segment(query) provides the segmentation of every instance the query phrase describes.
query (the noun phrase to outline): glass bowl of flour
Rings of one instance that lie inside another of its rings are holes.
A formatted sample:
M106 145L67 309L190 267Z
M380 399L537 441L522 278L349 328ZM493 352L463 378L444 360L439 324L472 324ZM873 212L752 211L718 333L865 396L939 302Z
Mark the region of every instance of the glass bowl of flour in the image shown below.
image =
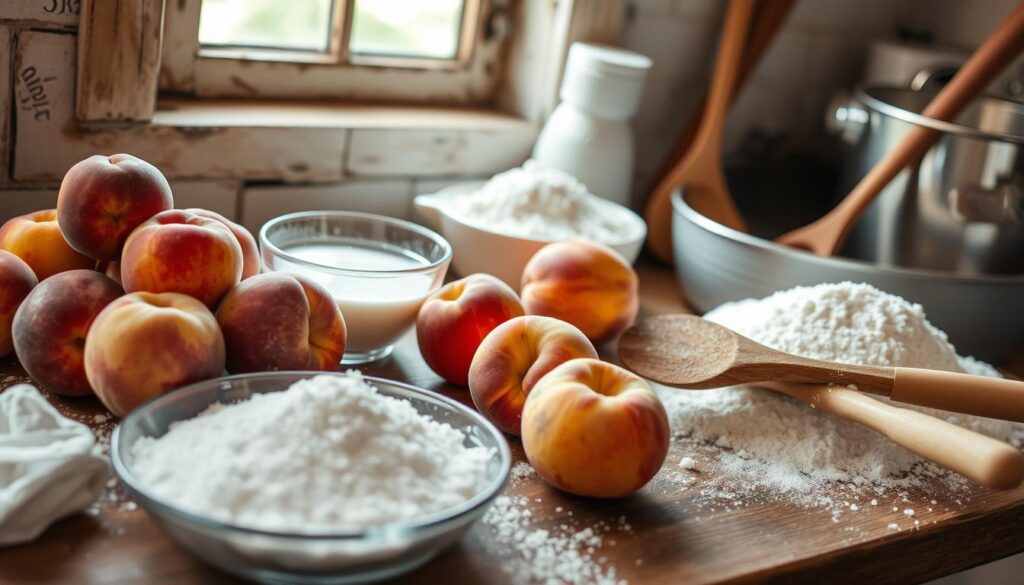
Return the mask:
M474 411L441 395L401 383L350 373L276 372L230 376L190 385L146 403L123 420L111 437L111 456L115 471L132 496L175 541L207 562L227 572L261 582L317 584L364 582L392 577L418 567L455 542L480 518L506 483L511 463L510 450L501 432Z

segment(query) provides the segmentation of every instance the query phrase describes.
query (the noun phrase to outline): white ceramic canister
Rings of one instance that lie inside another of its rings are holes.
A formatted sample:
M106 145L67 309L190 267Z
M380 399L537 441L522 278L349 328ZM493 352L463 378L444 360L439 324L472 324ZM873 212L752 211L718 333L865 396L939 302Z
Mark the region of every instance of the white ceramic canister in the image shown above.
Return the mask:
M542 163L574 175L595 195L628 206L631 198L634 161L634 141L629 121L638 109L647 73L652 63L648 57L618 48L586 43L574 43L570 48L560 92L561 102L546 122L533 151L533 158Z

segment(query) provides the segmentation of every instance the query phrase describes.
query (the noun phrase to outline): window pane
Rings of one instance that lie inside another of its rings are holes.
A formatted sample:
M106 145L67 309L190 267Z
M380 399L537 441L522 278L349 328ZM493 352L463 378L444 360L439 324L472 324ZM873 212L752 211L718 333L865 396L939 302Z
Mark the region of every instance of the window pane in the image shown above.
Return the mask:
M303 50L323 52L327 51L331 25L331 0L290 0L286 2L279 0L202 0L199 33L199 40L202 45L255 47L279 49Z
M349 46L350 52L357 55L377 55L443 59L453 59L457 56L464 0L356 0Z

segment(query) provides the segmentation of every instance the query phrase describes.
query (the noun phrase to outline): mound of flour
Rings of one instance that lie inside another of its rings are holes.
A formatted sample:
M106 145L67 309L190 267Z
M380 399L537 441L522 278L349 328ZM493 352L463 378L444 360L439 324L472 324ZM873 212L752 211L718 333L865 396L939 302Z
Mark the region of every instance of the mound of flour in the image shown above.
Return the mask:
M140 439L133 447L135 474L153 494L187 510L244 526L290 532L312 532L356 528L411 519L455 506L478 494L487 483L487 468L491 453L482 447L465 447L463 432L418 413L409 402L381 395L355 371L345 376L320 376L297 382L285 391L259 395L238 404L214 405L195 418L175 424L164 437Z
M744 387L702 391L687 391L658 387L674 432L723 447L722 465L755 481L784 491L810 491L828 481L914 484L910 470L921 467L922 459L877 433L857 424L811 409L805 404L766 390ZM917 367L1000 376L990 365L958 356L946 336L927 321L921 306L867 285L846 282L785 290L761 300L746 300L721 306L704 316L772 348L808 357L853 364ZM1024 435L1021 425L992 419L919 409L993 437L1019 444ZM933 465L926 472L942 473Z
M557 169L549 168L529 159L523 166L496 175L480 189L455 199L451 211L469 223L485 226L489 229L511 235L549 240L584 239L602 243L614 243L623 239L623 220L615 211L596 203L597 198L575 177Z

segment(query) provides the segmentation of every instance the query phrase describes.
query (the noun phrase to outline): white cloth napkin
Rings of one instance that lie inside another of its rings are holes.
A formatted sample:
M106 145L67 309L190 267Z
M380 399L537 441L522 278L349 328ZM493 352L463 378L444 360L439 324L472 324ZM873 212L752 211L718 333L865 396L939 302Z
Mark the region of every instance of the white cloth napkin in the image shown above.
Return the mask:
M31 385L21 384L0 393L0 546L31 541L40 535L50 524L95 502L102 492L110 472L108 461L100 452L94 435L88 427L63 416Z

